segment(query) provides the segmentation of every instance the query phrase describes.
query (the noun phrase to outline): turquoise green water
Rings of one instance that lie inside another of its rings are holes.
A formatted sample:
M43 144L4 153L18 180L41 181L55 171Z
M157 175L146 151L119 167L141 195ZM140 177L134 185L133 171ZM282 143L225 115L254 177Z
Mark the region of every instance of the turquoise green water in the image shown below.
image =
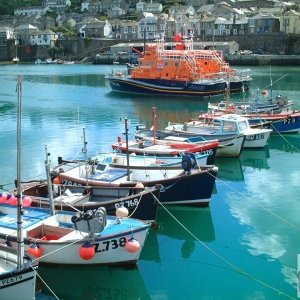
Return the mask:
M136 269L93 267L39 267L39 274L59 299L254 299L297 299L297 255L300 251L300 190L299 186L300 174L300 135L271 136L267 147L263 150L243 151L239 159L218 159L219 172L210 207L206 209L173 207L159 208L159 229L151 230ZM0 158L1 164L0 183L5 191L11 188L16 177L16 75L24 75L23 90L23 179L45 178L45 144L50 152L53 165L57 163L57 157L76 158L81 155L82 141L82 126L86 128L88 155L111 150L110 146L124 130L124 117L130 118L130 132L134 133L135 125L142 123L152 126L152 107L156 106L159 127L165 127L168 121L183 121L195 117L207 108L208 101L217 101L223 98L202 99L130 95L123 95L111 92L109 87L105 85L104 76L114 67L95 65L0 65ZM300 110L299 71L292 67L272 67L271 76L277 94L287 95L295 103L294 107ZM254 97L257 88L264 89L270 84L270 67L252 67L254 78L251 90L246 97ZM40 281L37 288L45 294L52 294ZM232 99L242 98L233 94Z

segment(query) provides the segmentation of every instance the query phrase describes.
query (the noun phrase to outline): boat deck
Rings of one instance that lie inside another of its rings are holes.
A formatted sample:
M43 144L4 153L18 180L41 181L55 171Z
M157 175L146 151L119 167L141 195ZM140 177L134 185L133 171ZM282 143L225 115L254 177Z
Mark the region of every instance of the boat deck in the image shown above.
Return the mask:
M39 222L44 220L50 216L50 212L45 210L37 210L31 207L29 211L29 209L24 209L23 212L23 228L27 228ZM0 213L0 227L15 230L17 230L17 214L13 211L9 209L9 205L6 205L2 204L1 206L5 208L5 206L8 206L8 210L4 209Z

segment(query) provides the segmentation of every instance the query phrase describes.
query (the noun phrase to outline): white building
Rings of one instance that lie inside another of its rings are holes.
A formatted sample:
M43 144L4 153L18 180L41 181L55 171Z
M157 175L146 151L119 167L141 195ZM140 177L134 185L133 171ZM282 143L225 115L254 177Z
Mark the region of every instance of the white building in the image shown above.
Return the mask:
M149 39L153 39L157 38L158 32L157 26L158 21L158 17L154 16L152 13L148 13L144 12L144 18L141 19L138 25L138 39L145 39L143 38Z
M32 45L36 45L41 46L39 45L45 46L45 45L53 47L58 38L58 35L54 32L48 29L45 29L47 30L37 32L35 33L30 35L30 44Z

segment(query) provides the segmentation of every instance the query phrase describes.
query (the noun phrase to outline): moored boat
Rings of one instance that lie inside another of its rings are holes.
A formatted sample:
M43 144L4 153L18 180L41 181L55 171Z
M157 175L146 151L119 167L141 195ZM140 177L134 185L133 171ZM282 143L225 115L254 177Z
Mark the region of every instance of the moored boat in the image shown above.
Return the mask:
M242 116L231 114L225 114L220 116L207 116L203 119L187 122L183 124L171 124L165 129L168 131L181 131L189 133L197 134L205 138L210 138L212 137L218 139L224 137L241 134L245 134L244 148L261 148L265 146L269 138L272 129L256 128L251 128L249 124L248 119Z
M139 129L135 135L137 139L140 139L153 141L155 135L157 144L169 142L194 143L192 144L206 145L211 142L216 143L217 146L212 147L198 152L204 154L208 154L209 156L207 160L207 164L214 164L214 157L239 157L243 147L245 137L243 134L237 135L232 135L227 137L223 137L218 139L207 139L197 134L193 133L189 133L181 131L174 131L158 130L154 131L150 129Z
M225 61L222 55L219 51L202 49L198 50L193 47L193 37L183 38L179 35L174 37L175 44L175 48L170 50L165 47L164 38L157 39L155 43L148 43L144 53L139 52L140 57L136 66L131 68L130 72L122 70L118 70L106 75L106 79L113 90L123 92L170 95L195 96L211 96L223 94L229 84L231 93L242 92L243 89L248 89L251 78L249 70L243 70L239 72L230 67Z
M150 223L135 219L129 218L119 218L111 216L107 216L104 208L76 213L72 212L60 211L53 215L49 209L27 207L23 211L23 217L26 222L24 226L24 236L25 250L30 254L36 257L41 263L62 264L85 264L90 265L97 264L101 265L120 264L135 264L138 260L150 227ZM17 247L17 240L16 227L17 221L16 214L17 206L5 203L0 205L0 238L1 242L8 242L13 248ZM133 237L135 241L130 241Z
M6 244L0 244L0 291L1 299L14 300L35 299L35 290L37 262L33 263L32 261L33 259L28 256L22 257L22 262L20 265L18 250L9 246L5 243Z
M293 101L289 100L286 96L279 95L274 98L271 96L268 100L260 101L257 93L255 101L231 102L233 101L222 101L218 103L208 103L208 112L204 114L199 114L199 119L217 117L226 114L236 114L247 118L251 127L256 128L272 129L272 133L293 133L291 134L299 133L300 129L300 111L293 109ZM267 91L263 91L262 94L267 96L268 95Z
M140 181L146 188L160 184L164 187L160 193L160 202L166 204L186 205L197 206L207 206L211 200L211 196L218 169L215 165L210 166L196 167L194 162L191 158L187 158L183 164L184 169L179 167L149 166L121 166L115 167L108 164L99 163L96 167L94 166L87 168L86 164L79 164L70 169L66 170L60 165L55 168L55 173L60 170L58 175L63 184L74 185L104 186L119 187L134 187Z
M178 161L172 163L175 164L180 164L183 156L187 153L195 153L195 158L199 161L198 165L205 165L207 161L207 154L211 151L215 154L216 149L219 145L218 141L209 141L201 143L190 143L185 141L165 140L155 140L145 139L140 136L137 141L133 141L123 142L119 139L117 143L112 144L113 150L118 151L124 153L137 154L137 156L147 157L156 156L157 158L156 162L165 162L163 165L167 163L171 164L175 159ZM213 164L213 156L208 164ZM130 157L131 160L135 160L138 158ZM203 159L201 163L201 158Z
M201 166L214 163L214 159L213 157L209 163L208 161L209 155L208 151L201 153L197 152L192 154L193 153L182 153L178 156L167 156L145 155L138 155L134 153L127 155L127 152L124 148L124 153L116 151L110 154L104 153L106 154L99 154L91 158L91 162L95 161L100 162L108 163L115 166L122 165L127 165L129 160L129 166L133 165L138 166L178 166L178 167L182 165L182 158L186 155L192 155L196 161L197 165Z
M68 186L55 182L53 185L53 197L54 207L56 210L73 211L86 211L96 209L100 207L104 207L108 215L118 215L120 209L122 213L124 209L128 215L133 218L156 223L157 209L161 186L151 187L145 189L141 186L132 188L121 187L113 188L115 187L77 186L72 185ZM50 204L49 189L47 181L43 181L22 182L23 190L23 195L31 199L32 206L36 207L49 208Z

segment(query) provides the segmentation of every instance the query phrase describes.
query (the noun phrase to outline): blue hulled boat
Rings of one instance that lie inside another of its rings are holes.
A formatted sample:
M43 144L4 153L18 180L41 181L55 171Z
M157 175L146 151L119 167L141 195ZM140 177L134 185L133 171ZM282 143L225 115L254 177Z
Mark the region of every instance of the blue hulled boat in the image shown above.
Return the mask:
M118 70L106 75L106 79L113 90L123 92L166 95L199 96L211 96L223 94L226 90L229 84L231 93L240 92L248 89L251 78L249 70L242 70L238 72L230 67L225 61L220 51L203 49L194 49L192 37L183 39L178 34L174 39L173 49L169 50L165 49L164 40L159 38L155 43L150 43L146 45L146 51L142 53L138 51L140 55L137 66L128 66L128 70Z

